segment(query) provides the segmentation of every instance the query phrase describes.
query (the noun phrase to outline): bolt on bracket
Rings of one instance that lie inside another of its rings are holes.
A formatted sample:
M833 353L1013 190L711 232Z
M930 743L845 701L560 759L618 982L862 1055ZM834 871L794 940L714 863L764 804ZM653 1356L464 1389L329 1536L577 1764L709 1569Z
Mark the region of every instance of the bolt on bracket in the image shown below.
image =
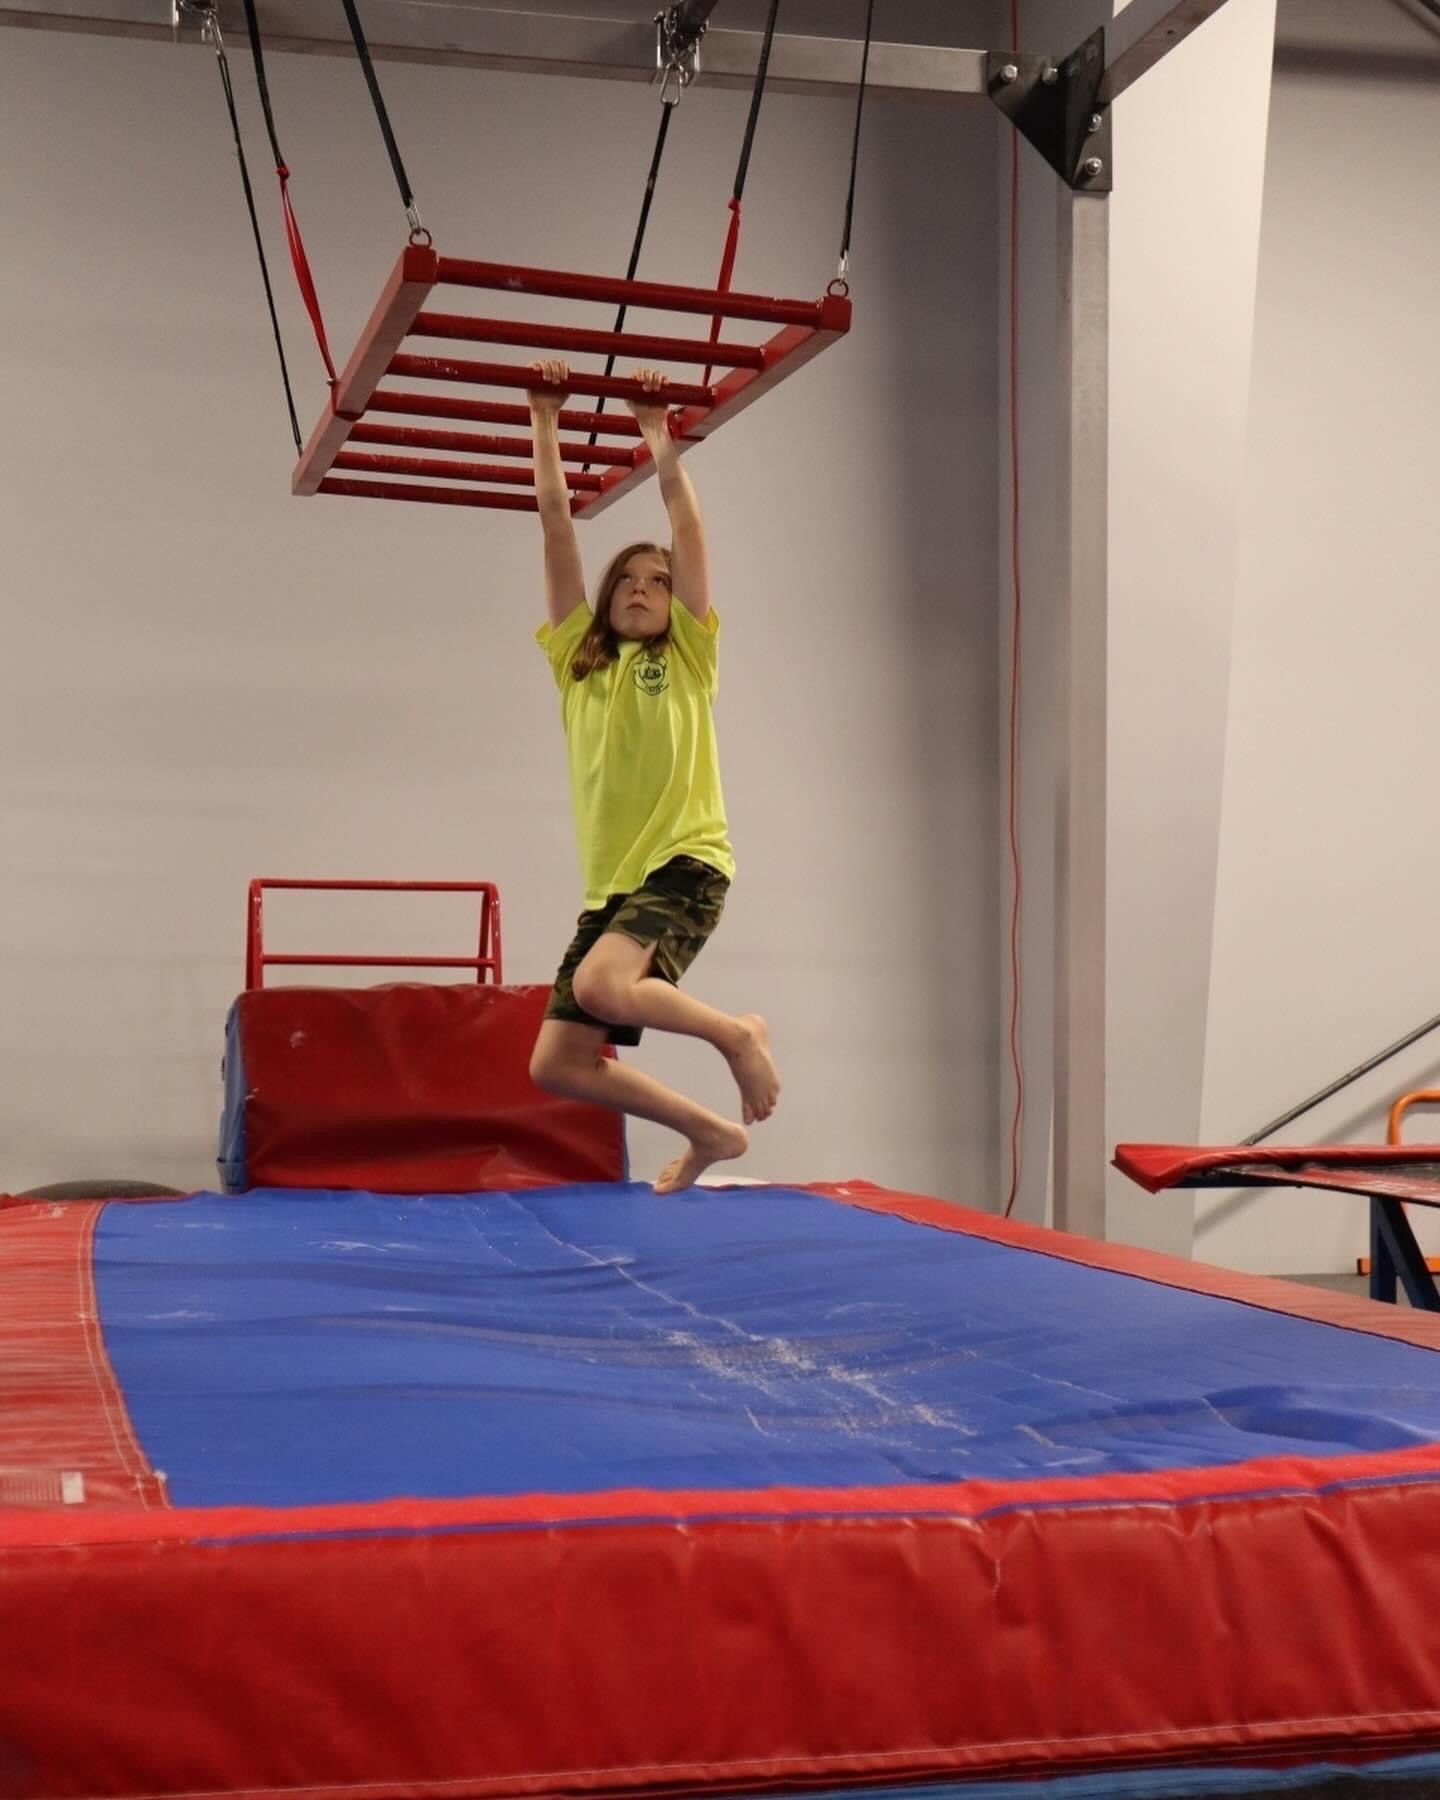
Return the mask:
M987 90L992 100L1070 187L1081 192L1108 193L1113 190L1113 146L1110 110L1097 99L1105 71L1105 35L1102 27L1068 56L1059 59L1045 54L998 51L987 52L986 67Z

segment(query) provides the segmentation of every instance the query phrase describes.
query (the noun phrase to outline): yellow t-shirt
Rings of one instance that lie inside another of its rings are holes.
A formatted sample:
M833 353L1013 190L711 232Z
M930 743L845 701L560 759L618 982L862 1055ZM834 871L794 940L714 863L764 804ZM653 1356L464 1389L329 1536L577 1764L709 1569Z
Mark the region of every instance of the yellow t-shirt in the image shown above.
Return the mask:
M618 660L577 682L569 667L593 618L590 608L582 603L557 628L545 623L535 635L551 663L560 692L587 909L600 908L611 895L634 892L650 874L677 856L694 857L733 879L734 859L728 836L711 705L718 686L717 617L713 608L702 625L682 603L672 600L668 645L653 656L638 642L622 641Z

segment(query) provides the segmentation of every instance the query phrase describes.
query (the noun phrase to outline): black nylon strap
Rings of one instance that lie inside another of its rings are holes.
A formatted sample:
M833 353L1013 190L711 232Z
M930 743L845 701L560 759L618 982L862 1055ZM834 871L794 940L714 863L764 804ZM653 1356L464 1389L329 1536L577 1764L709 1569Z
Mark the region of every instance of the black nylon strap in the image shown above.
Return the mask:
M868 0L863 55L856 109L849 181L840 258L842 277L847 267L851 244L858 169L858 158L871 43L875 0Z
M661 116L645 186L637 228L626 270L626 280L633 280L636 275L674 107L666 104L662 109ZM623 304L617 315L615 331L622 329L628 310Z
M780 0L771 0L762 45L755 83L752 90L751 103L733 187L733 199L742 200L762 102L764 95Z
M625 280L633 280L636 275L674 107L673 103L662 104L660 120L644 191L641 210L626 272ZM618 332L623 329L629 308L623 303L618 310L613 330ZM613 373L616 358L613 353L607 360L605 371L607 377ZM599 434L597 429L590 434L589 443L592 448L597 443ZM606 400L602 395L596 407L597 413L605 411ZM590 469L587 462L585 472Z
M278 140L267 79L259 24L254 0L244 0L244 10L257 83L267 131L277 169L285 166Z
M708 24L711 14L715 11L718 0L681 0L673 9L676 32L686 39L698 39Z
M342 0L346 15L404 207L409 213L414 207L414 197L375 72L368 45L354 0Z
M303 444L280 326L240 126L233 88L223 43L216 28L213 37L224 95L232 129L245 199L261 270L264 289L284 390L291 429L297 455L302 451ZM266 97L265 102L267 120L273 147L275 134ZM256 64L258 72L261 64L257 53ZM275 158L280 162L277 145ZM261 91L264 97L265 90L262 82Z

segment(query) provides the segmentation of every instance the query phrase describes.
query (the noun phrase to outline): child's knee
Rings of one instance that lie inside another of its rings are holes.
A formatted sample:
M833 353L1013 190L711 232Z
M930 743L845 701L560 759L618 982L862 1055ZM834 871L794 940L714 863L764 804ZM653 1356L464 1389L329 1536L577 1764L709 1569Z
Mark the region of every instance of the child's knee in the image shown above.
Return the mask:
M594 1017L611 1024L625 1023L630 983L604 968L588 968L582 965L573 978L573 994L578 1005Z
M529 1066L530 1079L541 1090L558 1096L564 1094L574 1077L572 1060L551 1046L537 1043L532 1053Z

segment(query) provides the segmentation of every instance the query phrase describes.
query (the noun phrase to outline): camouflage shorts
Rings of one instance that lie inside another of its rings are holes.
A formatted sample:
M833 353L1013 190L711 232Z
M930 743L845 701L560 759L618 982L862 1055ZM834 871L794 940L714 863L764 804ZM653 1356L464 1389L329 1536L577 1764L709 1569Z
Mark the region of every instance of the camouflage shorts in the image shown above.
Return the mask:
M603 908L581 913L576 934L561 964L545 1014L546 1019L604 1027L604 1022L587 1013L575 1000L572 981L581 962L603 935L613 932L654 947L651 974L677 985L720 921L729 884L725 876L700 860L681 856L651 874L642 887L629 894L612 896ZM641 1027L608 1026L609 1042L630 1047L640 1042Z

